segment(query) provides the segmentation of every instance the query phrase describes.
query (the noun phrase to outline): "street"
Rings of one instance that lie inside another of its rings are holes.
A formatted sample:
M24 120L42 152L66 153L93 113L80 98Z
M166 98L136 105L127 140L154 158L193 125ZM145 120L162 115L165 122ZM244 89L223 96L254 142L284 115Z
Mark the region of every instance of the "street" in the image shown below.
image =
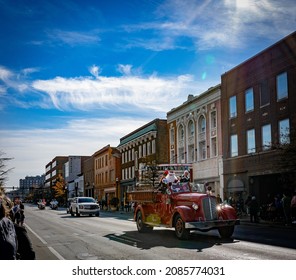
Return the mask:
M221 239L216 231L211 231L206 233L192 232L189 240L185 241L178 240L174 234L174 229L156 228L150 233L138 233L136 226L131 213L117 212L101 212L100 217L92 217L86 216L74 217L66 213L65 209L52 210L48 207L44 210L40 210L34 205L27 204L25 210L26 216L25 223L34 248L36 250L37 260L52 260L57 259L76 260L168 260L172 259L177 260L285 260L296 260L295 228L272 227L260 224L251 224L243 221L236 229L232 239Z

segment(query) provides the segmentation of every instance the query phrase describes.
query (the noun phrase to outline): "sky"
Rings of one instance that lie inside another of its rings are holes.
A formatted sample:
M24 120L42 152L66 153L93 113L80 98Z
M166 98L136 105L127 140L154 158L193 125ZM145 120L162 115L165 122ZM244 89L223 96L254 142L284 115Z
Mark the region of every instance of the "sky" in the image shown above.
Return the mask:
M222 74L248 59L296 30L296 6L294 0L127 0L37 0L0 0L0 109L1 113L0 130L0 152L13 159L6 162L6 168L11 170L5 183L6 187L19 186L19 179L44 174L46 164L56 156L91 155L106 145L117 146L122 137L156 118L165 119L167 112L185 102L189 94L199 95L211 87L220 84Z

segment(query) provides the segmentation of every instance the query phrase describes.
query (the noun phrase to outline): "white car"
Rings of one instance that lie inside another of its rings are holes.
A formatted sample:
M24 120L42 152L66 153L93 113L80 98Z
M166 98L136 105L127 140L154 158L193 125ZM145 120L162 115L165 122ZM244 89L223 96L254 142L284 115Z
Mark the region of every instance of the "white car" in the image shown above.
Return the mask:
M99 216L100 214L100 206L93 197L75 197L71 203L70 207L69 208L70 215L73 216L76 214L76 216L84 215L88 215L90 216L94 215Z

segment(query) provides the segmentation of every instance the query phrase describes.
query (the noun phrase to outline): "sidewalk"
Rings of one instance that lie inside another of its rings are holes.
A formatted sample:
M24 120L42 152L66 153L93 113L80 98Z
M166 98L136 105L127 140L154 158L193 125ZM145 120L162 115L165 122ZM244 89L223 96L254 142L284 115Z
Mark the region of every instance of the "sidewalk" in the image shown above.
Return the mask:
M246 224L256 226L265 226L269 227L286 228L291 228L296 229L296 223L293 224L291 223L287 225L286 226L283 222L273 221L263 220L259 218L259 222L255 223L253 223L250 221L250 217L247 215L243 215L245 216L240 217L241 224Z

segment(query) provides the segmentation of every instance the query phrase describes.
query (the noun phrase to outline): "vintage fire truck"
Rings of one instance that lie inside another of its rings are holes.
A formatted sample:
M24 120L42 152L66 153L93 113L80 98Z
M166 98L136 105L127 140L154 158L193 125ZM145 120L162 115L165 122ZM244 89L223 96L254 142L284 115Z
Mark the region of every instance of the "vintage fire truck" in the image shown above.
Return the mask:
M142 184L127 192L128 198L134 205L134 219L136 222L138 231L142 233L152 231L154 227L160 227L175 228L176 237L180 239L188 239L191 230L206 231L217 229L222 238L228 238L232 236L235 226L239 224L235 209L229 205L216 202L216 197L211 194L211 190L203 184L198 184L194 185L193 183L176 181L170 183L164 182L161 187Z

